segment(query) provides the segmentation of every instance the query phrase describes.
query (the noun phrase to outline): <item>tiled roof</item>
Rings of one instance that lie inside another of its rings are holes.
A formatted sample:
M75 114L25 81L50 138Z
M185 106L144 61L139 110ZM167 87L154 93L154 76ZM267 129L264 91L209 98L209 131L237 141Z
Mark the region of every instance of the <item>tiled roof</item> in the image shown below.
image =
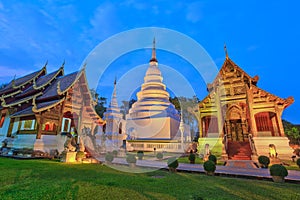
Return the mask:
M37 109L39 109L47 107L52 105L60 101L61 100L55 100L51 101L38 103L36 105Z
M19 78L11 81L7 86L0 90L0 95L1 95L8 92L15 90L13 87L13 82L14 82L16 87L17 87L31 80L38 75L44 70L46 69L44 68L40 69L42 70L37 71L25 76Z
M54 78L60 69L44 76L40 77L36 82L36 87L41 87L47 84L50 80ZM16 98L25 96L29 95L33 95L31 94L36 93L36 89L34 89L33 85L31 86L20 94L15 97L18 97Z
M32 110L32 106L29 107L13 114L10 116L13 117L25 115L31 115L32 114L33 115L34 114Z
M44 91L43 95L37 98L38 101L49 98L59 96L59 95L57 92L58 83L59 81L60 90L63 91L65 90L73 84L76 79L78 72L75 72L64 76L62 76L56 79L51 86L50 86Z

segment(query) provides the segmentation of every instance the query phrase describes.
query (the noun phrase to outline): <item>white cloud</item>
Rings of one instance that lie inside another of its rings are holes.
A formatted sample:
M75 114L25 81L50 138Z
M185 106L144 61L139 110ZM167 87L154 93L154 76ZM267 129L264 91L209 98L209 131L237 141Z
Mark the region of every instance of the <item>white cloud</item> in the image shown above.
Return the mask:
M203 6L202 6L201 2L193 2L195 3L191 3L187 5L186 14L186 20L187 20L193 23L197 23L198 22L203 18L202 9Z

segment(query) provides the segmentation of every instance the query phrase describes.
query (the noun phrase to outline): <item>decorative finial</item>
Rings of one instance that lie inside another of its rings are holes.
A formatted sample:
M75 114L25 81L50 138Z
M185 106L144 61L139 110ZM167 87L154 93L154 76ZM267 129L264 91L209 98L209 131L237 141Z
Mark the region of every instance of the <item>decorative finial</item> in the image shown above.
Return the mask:
M152 53L152 57L150 61L151 62L156 62L157 63L158 62L156 58L156 47L155 38L154 36L153 42Z
M48 59L44 65L44 67L46 67L48 63Z
M226 57L227 60L228 58L228 53L226 45L226 43L224 43L224 49Z
M114 85L116 85L117 81L117 79L115 75Z
M13 80L12 81L12 87L15 87L15 83L16 75L15 73Z
M64 60L61 67L63 68L65 64L65 60Z

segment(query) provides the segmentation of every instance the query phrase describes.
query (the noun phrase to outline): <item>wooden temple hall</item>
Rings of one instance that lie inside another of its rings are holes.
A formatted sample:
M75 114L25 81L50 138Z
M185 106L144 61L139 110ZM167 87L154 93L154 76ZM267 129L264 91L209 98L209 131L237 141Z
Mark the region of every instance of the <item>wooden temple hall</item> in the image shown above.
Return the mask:
M199 104L200 116L200 140L209 144L215 138L220 138L220 142L222 146L222 153L223 159L227 159L246 160L255 158L259 155L269 155L270 146L275 146L278 156L283 157L292 155L292 150L289 146L289 141L285 135L281 117L284 110L295 101L292 97L284 99L265 91L257 86L258 80L258 76L251 77L231 60L226 51L226 58L217 76L212 83L207 85L207 89L209 93Z
M8 147L19 148L29 148L46 152L55 149L61 152L64 148L64 143L67 137L60 133L69 132L75 135L85 127L93 130L97 125L101 125L103 121L96 113L94 109L94 101L90 93L85 74L85 68L77 72L65 75L64 72L64 64L56 71L47 74L46 65L42 69L20 78L13 80L0 90L0 96L1 100L0 113L1 118L0 125L0 141L6 139Z

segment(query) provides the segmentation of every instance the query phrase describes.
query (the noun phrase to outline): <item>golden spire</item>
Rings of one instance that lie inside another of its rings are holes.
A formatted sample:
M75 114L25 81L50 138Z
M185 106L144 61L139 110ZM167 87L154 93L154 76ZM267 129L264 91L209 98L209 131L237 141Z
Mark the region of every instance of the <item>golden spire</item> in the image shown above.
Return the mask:
M228 53L226 45L226 43L224 43L224 49L226 57L227 60L228 58Z
M150 61L150 63L153 62L157 63L158 62L156 58L156 54L155 41L155 37L153 40L152 54L152 57Z

